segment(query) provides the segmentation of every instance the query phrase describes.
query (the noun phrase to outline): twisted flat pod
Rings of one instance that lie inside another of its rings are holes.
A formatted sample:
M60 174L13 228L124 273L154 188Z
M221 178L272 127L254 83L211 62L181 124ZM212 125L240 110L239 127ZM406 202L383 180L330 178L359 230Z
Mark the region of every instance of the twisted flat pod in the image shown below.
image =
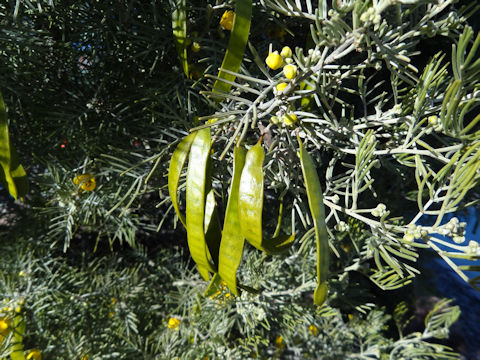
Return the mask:
M226 211L220 248L219 261L219 274L226 283L233 294L238 295L236 272L241 261L244 247L244 237L241 230L241 221L239 215L238 201L239 193L240 178L245 164L246 152L245 148L236 146L234 149L233 175L231 185Z
M198 131L191 146L189 157L189 163L186 182L186 217L187 239L188 244L191 255L198 267L202 277L208 280L208 271L215 272L215 268L211 260L206 241L204 221L205 221L205 212L208 162L210 156L211 142L210 129L206 128Z
M0 183L8 190L9 194L16 199L21 198L29 191L29 185L26 173L19 161L18 155L10 141L9 135L6 109L2 94L0 93Z
M313 160L304 147L299 137L297 136L300 147L300 159L309 205L313 220L316 240L317 256L317 286L314 293L314 303L319 306L323 304L327 297L328 293L327 281L328 277L329 255L328 235L326 231L324 207L323 202L323 193Z
M218 265L218 252L221 234L214 194L211 188L211 169L210 154L211 142L209 129L204 129L187 136L179 143L172 156L169 167L168 182L169 193L175 210L180 220L187 230L187 240L192 257L196 263L203 278L209 281L209 272L215 272ZM189 163L187 172L186 195L186 215L180 212L177 195L180 176L189 155Z
M174 151L169 165L168 178L168 187L169 193L172 203L177 215L185 228L186 226L186 221L185 214L181 213L179 207L177 194L178 190L178 186L182 170L184 166L192 144L197 132L190 134L181 140L177 147Z
M245 165L242 171L239 188L238 209L242 234L249 243L256 248L269 254L273 254L281 252L290 246L294 240L296 234L276 236L270 239L263 239L262 232L262 218L264 194L264 187L263 164L265 155L260 141L249 150L246 155Z

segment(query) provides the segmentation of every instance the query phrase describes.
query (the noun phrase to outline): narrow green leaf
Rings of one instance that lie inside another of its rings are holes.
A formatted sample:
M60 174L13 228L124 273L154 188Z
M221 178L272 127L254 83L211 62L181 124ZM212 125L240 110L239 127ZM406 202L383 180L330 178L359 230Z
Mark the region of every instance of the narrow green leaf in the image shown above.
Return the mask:
M230 91L231 85L220 80L223 79L233 82L235 79L235 75L229 74L221 70L225 69L235 73L239 71L242 60L244 55L245 49L248 39L250 29L252 12L252 0L236 0L235 13L233 24L227 50L222 63L218 76L219 80L214 83L213 92L222 92L227 93Z
M185 164L187 157L197 132L190 134L183 139L181 141L178 145L173 154L170 162L168 176L168 188L170 197L174 208L182 224L186 227L186 222L185 215L181 213L179 208L177 194L178 185L182 170Z
M10 142L7 119L6 108L1 92L0 93L0 183L8 190L9 194L16 199L23 197L28 192L29 188L28 182L25 171L19 161L17 153Z
M323 304L327 297L328 291L327 285L329 261L329 254L328 235L326 229L324 208L323 201L323 193L313 160L304 147L299 137L297 135L300 148L300 160L310 209L314 224L316 240L317 254L317 286L314 293L314 303L319 306Z
M226 211L222 237L220 245L219 264L219 273L221 277L227 284L233 294L238 295L236 272L241 261L244 247L244 237L241 230L238 203L240 179L245 162L246 154L246 150L242 147L235 147L234 150L233 176Z
M186 185L186 217L187 239L189 248L193 259L200 269L207 269L208 271L215 272L215 268L211 261L208 251L205 235L205 228L204 224L205 212L207 176L207 170L210 153L211 143L210 128L198 131L191 146ZM205 278L205 270L201 275Z
M172 25L173 33L175 40L176 49L180 60L187 78L189 77L186 40L187 40L186 9L186 0L171 0L172 8L174 9L172 13Z

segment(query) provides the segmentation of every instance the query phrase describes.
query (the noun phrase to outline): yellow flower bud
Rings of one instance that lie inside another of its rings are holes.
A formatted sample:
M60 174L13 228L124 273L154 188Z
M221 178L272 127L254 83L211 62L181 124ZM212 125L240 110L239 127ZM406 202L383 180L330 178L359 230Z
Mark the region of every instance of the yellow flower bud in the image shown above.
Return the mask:
M439 120L437 116L435 115L431 115L433 116L429 116L427 120L428 120L429 125L430 125L434 126L438 124L438 120Z
M314 325L313 324L308 327L308 332L313 336L317 336L318 332L318 328Z
M293 113L287 113L284 117L283 122L284 120L285 125L290 126L294 125L297 121L297 116Z
M281 83L279 83L276 87L277 92L281 93L288 85L287 83L283 82Z
M231 10L227 10L229 11L225 11L222 16L220 21L220 25L225 29L228 30L232 30L233 26L234 16L234 12Z
M168 324L168 328L174 330L178 330L178 328L180 324L180 320L176 318L169 318Z
M281 335L277 335L279 336L276 336L275 341L275 346L279 349L283 349L285 346L285 344L282 336Z
M3 318L1 319L0 320L0 335L3 336L7 336L10 331L10 322L11 322L9 318Z
M283 60L278 51L276 51L269 54L265 61L268 66L269 67L273 70L276 70L280 68L283 64Z
M289 79L293 79L296 75L297 71L297 67L294 65L288 64L290 65L286 65L283 69L284 75Z
M92 191L94 190L96 186L96 182L94 176L91 174L84 174L77 176L73 179L73 183L78 186L80 186L82 190L88 191Z
M290 47L286 46L284 47L283 47L281 52L280 55L285 58L290 58L292 55L292 51Z

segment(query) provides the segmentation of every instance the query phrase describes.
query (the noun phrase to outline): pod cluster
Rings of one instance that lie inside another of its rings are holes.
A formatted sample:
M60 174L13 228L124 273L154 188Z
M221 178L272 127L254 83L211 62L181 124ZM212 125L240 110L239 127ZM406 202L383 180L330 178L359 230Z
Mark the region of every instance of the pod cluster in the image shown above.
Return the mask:
M269 254L277 254L290 247L296 235L280 235L280 223L272 237L263 237L262 218L264 194L264 180L263 167L265 156L261 139L248 150L241 146L235 146L234 151L233 171L223 225L220 224L215 197L212 187L212 177L211 140L210 129L206 128L190 134L179 143L172 156L169 169L168 186L173 206L180 220L187 230L187 239L190 252L202 277L211 283L206 295L215 289L220 282L224 281L234 295L238 295L240 289L254 290L250 287L238 283L236 274L242 259L245 240L257 249ZM322 193L314 165L312 160L300 142L300 158L317 237L317 269L319 285L314 296L315 303L321 306L327 295L326 278L328 271L328 241L325 228ZM178 198L178 188L181 174L188 160L186 184L186 213L181 213Z

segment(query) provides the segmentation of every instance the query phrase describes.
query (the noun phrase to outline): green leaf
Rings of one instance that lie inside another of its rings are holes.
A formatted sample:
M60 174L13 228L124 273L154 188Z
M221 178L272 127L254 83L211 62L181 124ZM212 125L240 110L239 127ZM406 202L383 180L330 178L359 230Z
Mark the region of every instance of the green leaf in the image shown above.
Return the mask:
M329 261L329 254L328 235L326 229L324 208L323 201L323 193L313 160L304 147L299 137L297 135L300 148L300 159L302 171L305 183L310 211L313 219L315 232L317 252L317 286L314 293L314 303L319 306L323 304L327 297L328 291L327 285Z
M187 78L189 77L189 72L187 54L187 49L186 42L187 38L186 11L186 0L172 0L171 3L173 9L172 16L172 25L173 33L175 40L176 49L180 60Z
M242 60L244 55L245 49L248 39L250 29L252 12L252 0L236 0L235 14L233 24L227 50L222 63L218 76L219 80L214 83L213 92L219 92L228 93L232 85L222 81L222 79L233 82L236 76L225 72L221 69L225 69L235 73L239 71ZM220 96L217 100L221 100Z
M208 272L206 273L205 269L212 272L216 272L211 260L206 243L204 222L205 216L205 211L207 179L207 170L210 153L211 143L210 129L203 129L198 131L191 146L186 185L186 217L187 239L189 248L193 259L198 266L203 277L208 281Z
M1 92L0 93L0 181L15 200L24 196L28 192L29 188L28 182L25 171L19 161L18 155L10 141L8 129L7 117L5 104Z
M179 208L177 194L178 186L181 173L186 161L187 157L196 134L195 132L182 139L175 150L172 156L169 167L168 178L168 188L170 197L174 208L182 224L186 227L186 222L185 215L181 213Z
M245 162L246 154L246 149L242 147L235 147L234 150L233 176L226 211L222 237L220 245L219 264L219 273L221 277L227 284L233 294L238 295L236 272L241 261L244 247L244 237L241 230L238 203L240 179Z

